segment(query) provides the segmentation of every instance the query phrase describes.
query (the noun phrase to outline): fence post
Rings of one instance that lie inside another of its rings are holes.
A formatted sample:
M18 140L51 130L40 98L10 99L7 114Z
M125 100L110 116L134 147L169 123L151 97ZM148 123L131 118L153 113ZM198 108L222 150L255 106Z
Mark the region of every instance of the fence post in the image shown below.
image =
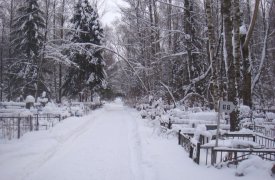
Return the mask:
M33 131L33 127L32 118L31 116L28 116L30 123L30 131Z
M253 135L253 142L256 142L256 135Z
M234 151L234 162L235 160L234 164L237 165L238 164L237 157L237 151Z
M201 147L200 149L201 145L200 143L197 143L197 147L196 156L196 162L199 166L200 158L200 151Z
M169 117L168 128L169 129L171 129L172 124L170 119Z
M189 158L193 159L193 154L194 148L192 146L192 144L190 145Z
M39 129L39 125L38 115L38 113L36 116L36 131L40 130Z
M19 140L20 136L20 120L21 120L19 116L17 123L18 132L17 137Z
M204 137L205 136L201 135L199 137L199 142L202 144L204 144Z
M212 146L211 151L211 165L213 165L213 167L216 163L216 152Z
M181 130L179 130L178 135L178 143L180 146L181 142Z
M59 123L61 120L61 114L59 114Z

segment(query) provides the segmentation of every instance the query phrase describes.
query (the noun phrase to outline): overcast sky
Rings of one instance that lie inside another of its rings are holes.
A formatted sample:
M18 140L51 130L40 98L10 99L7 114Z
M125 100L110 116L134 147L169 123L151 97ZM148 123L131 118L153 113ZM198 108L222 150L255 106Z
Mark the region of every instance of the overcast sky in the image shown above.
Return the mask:
M127 4L122 0L105 0L105 4L103 6L99 7L99 11L102 11L102 9L106 9L105 10L104 16L101 19L102 23L104 24L111 25L111 22L117 18L118 17L119 19L120 15L120 14L118 6L124 6Z

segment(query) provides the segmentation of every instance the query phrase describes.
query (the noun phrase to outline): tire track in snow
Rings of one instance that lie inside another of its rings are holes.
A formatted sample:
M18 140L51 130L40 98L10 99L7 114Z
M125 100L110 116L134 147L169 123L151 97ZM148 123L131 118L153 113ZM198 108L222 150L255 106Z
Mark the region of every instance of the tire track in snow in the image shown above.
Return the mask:
M139 114L138 114L131 109L129 107L128 111L131 117L132 120L133 118L134 133L137 140L136 144L133 146L136 146L138 150L136 153L140 171L142 174L142 179L145 180L157 180L156 171L154 168L153 162L152 158L150 154L148 154L147 147L148 142L147 137L144 136L144 132L141 132L140 126L143 126L143 119L140 118Z
M138 133L138 128L137 124L136 119L131 116L126 121L128 128L128 136L129 146L128 146L130 153L130 158L131 170L135 180L142 180L144 179L144 175L142 167L142 162L141 164L142 158L141 145L141 141L140 137ZM124 111L126 111L125 109Z
M99 115L90 114L85 117L85 122L84 122L78 127L68 134L55 137L52 138L56 140L57 144L53 147L49 149L45 152L37 159L29 163L23 170L24 173L20 179L25 180L46 163L57 153L61 150L63 154L67 154L66 153L69 149L66 148L67 145L71 146L71 142L72 143L77 140L77 138L89 130L90 126L94 123L96 117L103 113L102 111ZM88 120L91 119L93 120Z

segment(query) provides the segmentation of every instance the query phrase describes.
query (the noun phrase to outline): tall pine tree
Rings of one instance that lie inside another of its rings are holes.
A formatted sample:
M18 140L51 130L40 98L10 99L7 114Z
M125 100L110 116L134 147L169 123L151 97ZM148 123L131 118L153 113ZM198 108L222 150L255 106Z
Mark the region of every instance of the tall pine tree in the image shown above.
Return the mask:
M18 8L17 15L13 25L14 30L11 35L12 37L12 43L14 51L14 54L16 54L16 60L10 67L10 77L14 80L15 84L14 90L24 95L32 94L33 95L37 92L38 76L38 67L40 52L43 42L43 36L42 31L45 27L45 21L44 23L43 13L40 9L38 4L38 0L25 0L22 4L22 6Z
M69 68L63 87L64 89L63 94L68 96L75 97L81 94L86 93L92 94L97 91L101 88L105 86L104 75L105 77L104 67L105 63L102 56L102 49L97 46L102 45L103 35L103 30L100 25L97 12L93 9L87 0L79 0L75 7L74 11L74 15L71 21L73 25L73 29L71 33L71 41L72 43L69 50L69 54L70 58L76 65Z

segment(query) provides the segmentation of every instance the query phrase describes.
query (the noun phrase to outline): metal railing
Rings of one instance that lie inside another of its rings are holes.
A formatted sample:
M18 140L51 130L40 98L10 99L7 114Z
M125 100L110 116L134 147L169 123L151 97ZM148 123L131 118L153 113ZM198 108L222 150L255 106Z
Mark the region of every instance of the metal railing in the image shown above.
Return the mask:
M193 160L198 164L205 162L206 165L210 164L213 165L221 163L233 164L237 164L241 161L247 159L249 155L256 155L266 160L275 161L275 139L270 138L256 134L249 134L229 133L223 134L220 138L227 139L238 139L242 140L251 141L259 144L262 148L251 148L253 147L247 148L241 148L219 147L214 147L214 145L207 145L206 143L210 142L211 138L200 135L199 142L195 143L191 140L192 136L185 134L181 133L181 130L179 130L178 137L178 144L182 146Z
M27 116L23 117L19 116L1 117L0 118L0 134L2 138L12 139L13 138L17 138L19 139L24 133L36 130L37 131L42 128L47 129L50 127L53 127L56 123L61 121L62 120L61 115L50 114L46 114L40 115L41 114L36 114L32 116Z
M194 160L195 163L199 164L200 162L200 142L195 143L191 141L191 136L186 135L181 133L181 130L179 130L178 135L178 144L182 146L186 151L188 154L189 152L189 157Z

